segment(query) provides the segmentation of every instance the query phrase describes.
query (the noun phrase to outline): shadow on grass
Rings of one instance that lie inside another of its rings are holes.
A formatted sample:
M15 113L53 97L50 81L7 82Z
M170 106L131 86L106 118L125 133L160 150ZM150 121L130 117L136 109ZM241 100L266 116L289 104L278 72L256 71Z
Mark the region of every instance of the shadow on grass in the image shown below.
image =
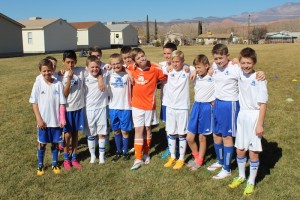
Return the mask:
M278 143L276 142L269 142L264 138L262 138L263 153L260 153L260 165L258 170L258 174L256 180L257 183L261 181L266 177L264 176L271 175L270 170L274 168L276 164L280 159L282 156L282 148L278 147Z

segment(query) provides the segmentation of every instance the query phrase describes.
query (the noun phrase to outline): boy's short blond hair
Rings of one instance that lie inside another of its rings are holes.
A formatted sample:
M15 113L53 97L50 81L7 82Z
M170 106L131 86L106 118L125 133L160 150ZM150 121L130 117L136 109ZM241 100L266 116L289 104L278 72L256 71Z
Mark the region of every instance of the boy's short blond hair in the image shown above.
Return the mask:
M96 62L99 66L100 62L97 56L93 55L91 55L87 57L86 62L86 66L90 65L89 64L89 63L94 62Z
M224 55L228 55L228 47L226 45L222 44L217 44L213 47L212 52L213 56L215 54Z
M178 57L182 60L184 60L184 53L183 52L179 50L174 50L176 51L173 51L171 56L172 58L172 59L176 57Z
M133 48L131 52L131 56L133 61L135 61L135 57L140 53L146 54L145 53L141 48Z
M119 59L119 61L123 63L122 55L118 53L114 53L112 54L111 54L109 59L110 61L110 65L111 63L111 59Z
M193 61L193 65L195 66L199 64L208 65L210 64L208 59L207 56L204 55L204 54L200 54L196 56Z

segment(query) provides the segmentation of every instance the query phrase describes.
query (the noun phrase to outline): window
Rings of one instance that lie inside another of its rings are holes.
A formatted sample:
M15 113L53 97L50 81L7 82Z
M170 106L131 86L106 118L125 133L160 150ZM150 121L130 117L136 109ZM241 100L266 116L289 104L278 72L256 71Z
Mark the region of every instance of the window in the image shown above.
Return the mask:
M116 38L119 38L119 34L116 34Z
M28 32L27 37L28 35L28 44L32 44L33 42L32 36L32 32Z

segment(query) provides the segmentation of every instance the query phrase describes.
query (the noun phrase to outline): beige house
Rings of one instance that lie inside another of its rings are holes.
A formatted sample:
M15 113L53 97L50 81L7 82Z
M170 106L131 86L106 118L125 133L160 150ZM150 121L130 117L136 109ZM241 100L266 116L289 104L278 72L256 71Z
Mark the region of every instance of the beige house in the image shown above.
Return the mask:
M169 42L171 42L177 45L178 46L184 45L183 42L183 34L179 33L175 33L171 31L165 34L165 36L164 44L165 44Z
M50 19L44 19L37 17L32 17L28 20L23 20L18 22L22 23L26 27L22 29L23 43L23 47L24 53L42 53L57 52L61 52L65 50L76 50L77 46L76 29L64 20L60 18Z
M22 35L22 29L24 26L16 21L12 19L1 13L0 14L0 25L1 29L0 34L0 57L23 56Z
M227 44L229 41L231 34L214 34L210 32L207 32L209 33L199 35L196 42L199 43L205 44L206 45L210 45L214 44L219 43Z
M99 22L72 22L71 25L77 29L77 49L86 49L92 47L92 46L96 46L102 49L105 49L110 48L110 29L106 27L103 23Z
M134 27L130 24L115 24L111 22L106 25L110 30L110 40L111 46L138 46L138 32L135 27Z

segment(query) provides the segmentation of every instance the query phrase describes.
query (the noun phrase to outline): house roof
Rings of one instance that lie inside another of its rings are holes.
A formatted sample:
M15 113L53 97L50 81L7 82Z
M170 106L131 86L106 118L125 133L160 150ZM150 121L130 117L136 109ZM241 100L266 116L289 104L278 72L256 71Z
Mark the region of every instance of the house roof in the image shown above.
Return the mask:
M279 32L270 32L266 34L266 37L271 38L282 38L284 37L289 38L293 37L294 38L300 38L300 32L292 32L286 31L283 31Z
M26 27L24 25L16 21L1 13L0 12L0 17L2 17L7 20L23 28Z
M112 31L121 31L130 25L131 24L110 24L105 26L107 27Z
M88 29L98 23L101 23L99 22L71 22L73 23L68 23L70 24L77 29Z
M27 20L19 20L18 22L26 26L22 29L42 29L47 26L58 20L60 20L60 18L55 18L53 19L43 19Z
M230 34L202 34L197 37L199 38L214 38L219 39L224 38L229 39L230 38Z

